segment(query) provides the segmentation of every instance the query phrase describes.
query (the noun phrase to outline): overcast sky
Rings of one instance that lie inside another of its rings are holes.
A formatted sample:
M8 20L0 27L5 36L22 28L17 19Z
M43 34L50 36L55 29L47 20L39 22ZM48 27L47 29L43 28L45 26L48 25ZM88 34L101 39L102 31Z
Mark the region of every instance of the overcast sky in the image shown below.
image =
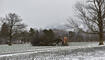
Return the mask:
M44 28L50 25L61 24L67 23L66 19L70 16L74 15L73 14L73 10L72 8L74 7L75 3L79 1L80 0L0 0L0 16L5 16L3 15L10 13L8 12L13 12L14 14L14 12L20 16L21 16L21 19L22 17L24 23L28 25L30 27L37 27Z

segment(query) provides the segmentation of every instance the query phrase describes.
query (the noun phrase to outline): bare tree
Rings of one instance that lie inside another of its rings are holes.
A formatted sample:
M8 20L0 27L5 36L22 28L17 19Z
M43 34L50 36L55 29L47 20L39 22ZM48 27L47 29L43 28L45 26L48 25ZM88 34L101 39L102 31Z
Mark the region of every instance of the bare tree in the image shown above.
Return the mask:
M80 21L76 21L76 20L70 17L67 19L68 22L69 23L64 25L69 28L74 29L75 32L79 32L77 31L82 30L82 28L80 28L81 22Z
M13 13L9 13L5 18L5 23L8 24L9 30L9 45L12 45L12 40L13 36L15 33L16 32L24 29L26 26L26 25L22 23L21 24L22 20L17 14Z
M103 33L105 22L105 0L89 0L85 1L88 3L83 4L81 3L77 3L75 7L76 8L77 16L75 17L78 17L82 22L83 26L87 27L91 32L94 32L99 34L99 45L103 45L104 44L103 41L104 41L103 37ZM76 22L75 20L74 22Z

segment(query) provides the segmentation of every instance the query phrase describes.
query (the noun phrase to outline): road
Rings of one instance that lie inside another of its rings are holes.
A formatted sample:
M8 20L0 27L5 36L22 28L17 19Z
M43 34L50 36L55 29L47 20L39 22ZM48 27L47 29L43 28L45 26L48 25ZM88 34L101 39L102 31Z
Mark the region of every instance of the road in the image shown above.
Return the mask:
M0 56L0 60L89 60L87 59L92 60L98 60L96 59L101 60L103 60L105 55L105 50L104 52L105 48L104 46L102 47L86 47L88 48L84 47L73 47L75 48L69 47L53 47L42 49L37 49L39 50L36 49L35 51L31 51L17 52L11 53L1 54Z

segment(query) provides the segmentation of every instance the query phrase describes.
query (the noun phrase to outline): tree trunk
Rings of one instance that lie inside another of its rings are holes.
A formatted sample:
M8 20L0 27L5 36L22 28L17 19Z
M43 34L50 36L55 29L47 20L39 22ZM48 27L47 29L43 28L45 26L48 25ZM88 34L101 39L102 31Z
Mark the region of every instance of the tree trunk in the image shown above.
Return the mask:
M104 45L103 33L103 21L100 21L99 28L99 45Z
M103 30L100 26L99 38L99 45L104 45L104 44L103 41L104 43L103 36Z
M10 35L9 40L9 41L8 45L11 46L12 44L12 35Z
M12 44L12 26L11 26L9 34L9 40L8 45L11 46Z

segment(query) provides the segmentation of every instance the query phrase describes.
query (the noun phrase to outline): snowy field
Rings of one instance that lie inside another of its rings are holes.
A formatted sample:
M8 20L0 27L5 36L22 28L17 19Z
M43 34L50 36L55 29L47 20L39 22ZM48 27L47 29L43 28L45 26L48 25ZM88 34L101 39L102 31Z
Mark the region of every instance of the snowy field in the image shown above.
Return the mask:
M98 46L98 43L96 42L78 42L80 43L76 42L72 42L68 44L71 46L63 46L65 47L58 46L54 47L50 46L43 46L45 47L40 46L36 46L34 47L29 44L22 44L16 45L16 44L12 46L4 45L0 45L0 60L104 60L105 58L104 59L105 55L105 47L103 46Z

